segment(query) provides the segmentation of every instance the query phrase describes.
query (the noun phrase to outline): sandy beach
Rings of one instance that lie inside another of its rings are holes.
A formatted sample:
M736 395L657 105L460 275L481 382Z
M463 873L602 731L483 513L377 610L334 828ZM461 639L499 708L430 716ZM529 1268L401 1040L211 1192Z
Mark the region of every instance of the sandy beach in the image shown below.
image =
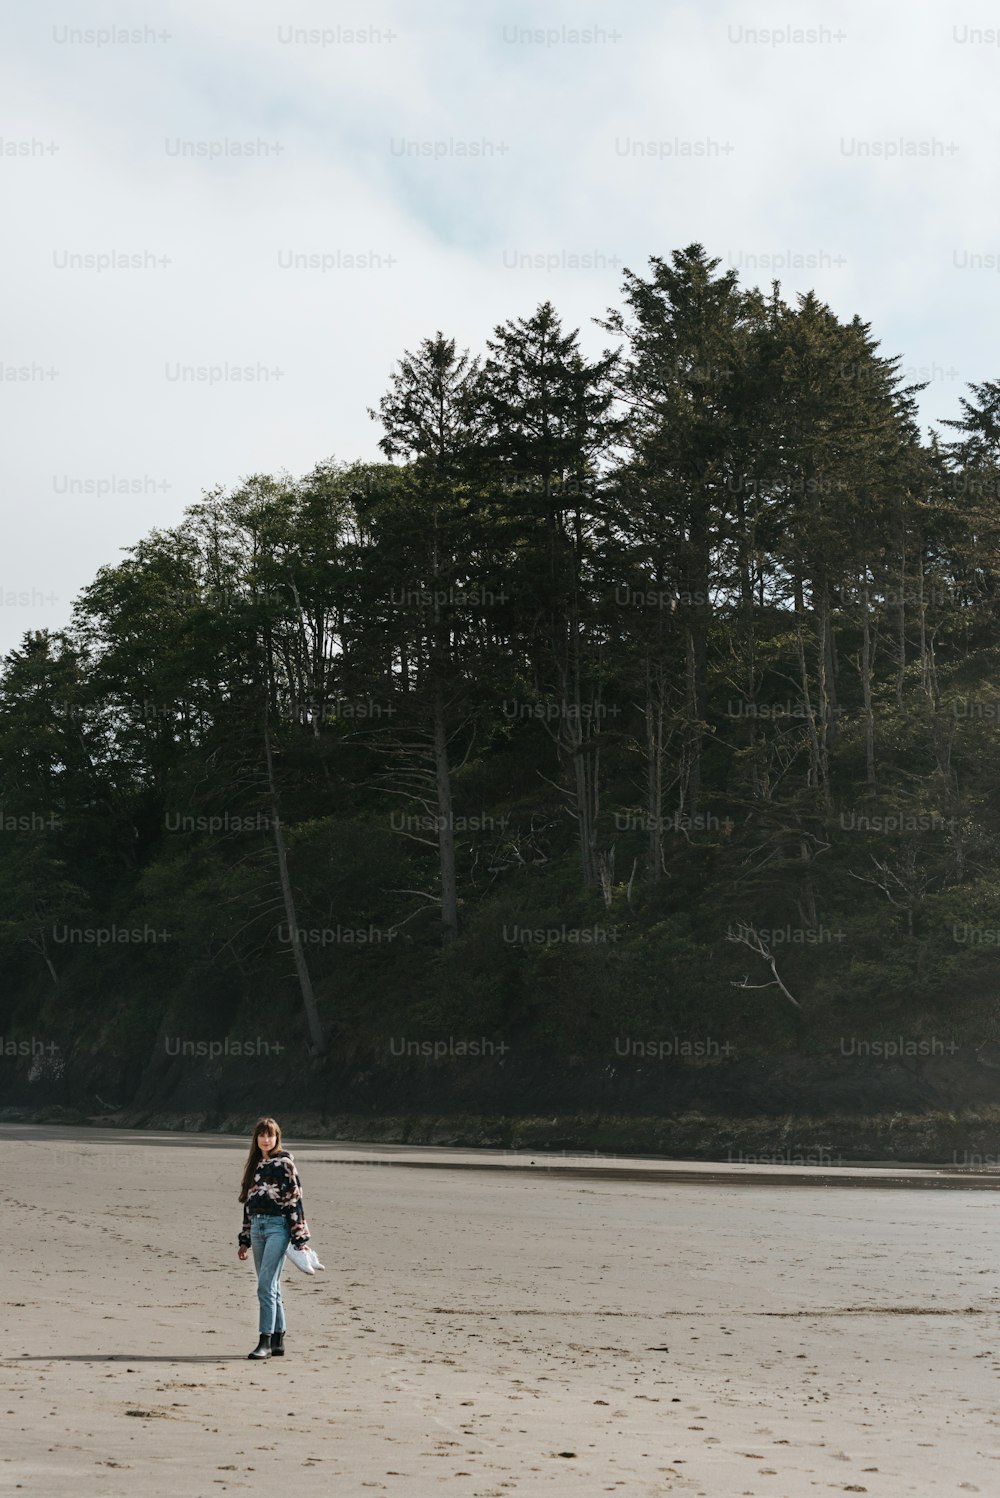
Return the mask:
M648 1161L514 1160L458 1152L285 1141L300 1165L309 1224L327 1271L311 1279L286 1269L287 1357L258 1364L244 1360L256 1338L255 1277L235 1256L244 1139L19 1125L0 1126L10 1186L0 1229L9 1282L0 1375L0 1490L47 1498L185 1498L233 1491L406 1497L672 1493L790 1498L826 1491L885 1495L994 1493L1000 1480L1000 1348L996 1177L955 1178L954 1173L752 1169Z

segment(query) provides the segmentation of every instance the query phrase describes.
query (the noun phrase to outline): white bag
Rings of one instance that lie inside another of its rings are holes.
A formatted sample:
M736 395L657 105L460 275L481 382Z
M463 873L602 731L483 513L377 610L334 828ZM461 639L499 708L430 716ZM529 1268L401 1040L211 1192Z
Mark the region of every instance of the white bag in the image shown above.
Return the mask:
M316 1270L323 1270L325 1266L321 1264L315 1251L311 1248L300 1249L295 1247L290 1243L286 1251L286 1256L298 1269L307 1274L314 1274Z

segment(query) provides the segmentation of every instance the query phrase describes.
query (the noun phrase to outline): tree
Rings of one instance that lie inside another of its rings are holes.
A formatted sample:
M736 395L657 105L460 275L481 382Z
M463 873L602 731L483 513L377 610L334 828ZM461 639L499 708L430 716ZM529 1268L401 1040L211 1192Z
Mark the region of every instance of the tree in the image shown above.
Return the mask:
M609 352L590 364L580 355L577 330L565 334L552 304L544 301L531 318L508 321L495 329L475 392L479 474L483 487L500 495L509 514L521 560L515 594L523 632L518 643L537 693L558 705L553 724L545 717L562 770L569 775L568 799L576 827L582 879L587 888L600 883L597 843L601 790L600 760L606 710L603 642L593 604L593 549L604 467L621 425L613 416L611 376L618 356Z
M702 754L706 726L708 653L713 591L719 579L720 551L732 503L726 480L741 469L735 450L738 392L749 332L759 311L759 299L741 292L735 270L716 276L719 259L710 259L697 243L665 260L651 256L648 281L626 269L624 291L627 311L612 310L601 325L627 340L616 391L628 410L630 492L641 494L646 519L653 518L655 531L673 536L670 568L679 596L683 598L685 730L678 783L679 811L696 815L702 793ZM663 571L662 551L654 536L657 570Z
M423 805L433 802L439 865L439 894L424 897L440 905L443 941L453 941L459 927L451 762L454 717L464 726L465 675L471 663L463 651L462 621L479 580L470 574L469 501L462 474L471 433L470 395L477 375L477 364L439 332L401 360L373 417L384 425L380 446L388 458L404 457L408 463L400 491L389 496L380 506L366 506L366 523L375 534L376 576L396 579L388 599L399 596L405 640L407 723L381 736L392 741L398 764L399 793Z

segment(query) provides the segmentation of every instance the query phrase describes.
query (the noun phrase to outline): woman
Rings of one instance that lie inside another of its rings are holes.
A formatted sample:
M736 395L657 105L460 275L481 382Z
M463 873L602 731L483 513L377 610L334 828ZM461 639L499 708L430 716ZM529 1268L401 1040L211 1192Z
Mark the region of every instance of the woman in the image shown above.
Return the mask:
M245 1260L251 1248L258 1277L259 1343L247 1357L257 1359L284 1355L285 1322L280 1283L288 1243L303 1249L311 1238L305 1218L301 1185L292 1154L282 1148L280 1127L273 1118L263 1117L257 1121L245 1167L239 1199L244 1205L243 1227L238 1238L238 1259Z

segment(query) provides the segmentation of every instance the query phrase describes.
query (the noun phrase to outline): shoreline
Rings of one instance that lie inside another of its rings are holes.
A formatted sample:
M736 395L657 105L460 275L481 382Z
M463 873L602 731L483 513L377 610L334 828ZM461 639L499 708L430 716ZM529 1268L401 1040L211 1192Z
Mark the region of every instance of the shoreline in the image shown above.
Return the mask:
M471 1151L480 1159L497 1150L514 1157L528 1153L610 1159L654 1159L664 1162L697 1161L707 1165L787 1166L814 1171L838 1171L854 1166L937 1169L984 1174L1000 1169L1000 1107L989 1105L953 1112L855 1117L849 1115L737 1117L689 1112L648 1117L601 1115L520 1116L475 1114L411 1115L302 1112L279 1108L289 1134L300 1139L385 1147L400 1146ZM0 1124L153 1131L165 1134L248 1137L258 1112L130 1109L91 1112L52 1105L0 1107Z
M659 1155L620 1155L562 1150L557 1152L382 1142L303 1136L290 1128L283 1131L289 1147L307 1159L310 1167L326 1165L534 1175L551 1174L563 1178L712 1186L826 1186L932 1190L1000 1190L1000 1166L986 1168L929 1161L895 1161L890 1159L839 1164L808 1164L787 1160L721 1161ZM133 1146L144 1145L245 1149L247 1135L231 1131L143 1128L98 1124L58 1124L0 1119L0 1140L22 1143L80 1143Z

